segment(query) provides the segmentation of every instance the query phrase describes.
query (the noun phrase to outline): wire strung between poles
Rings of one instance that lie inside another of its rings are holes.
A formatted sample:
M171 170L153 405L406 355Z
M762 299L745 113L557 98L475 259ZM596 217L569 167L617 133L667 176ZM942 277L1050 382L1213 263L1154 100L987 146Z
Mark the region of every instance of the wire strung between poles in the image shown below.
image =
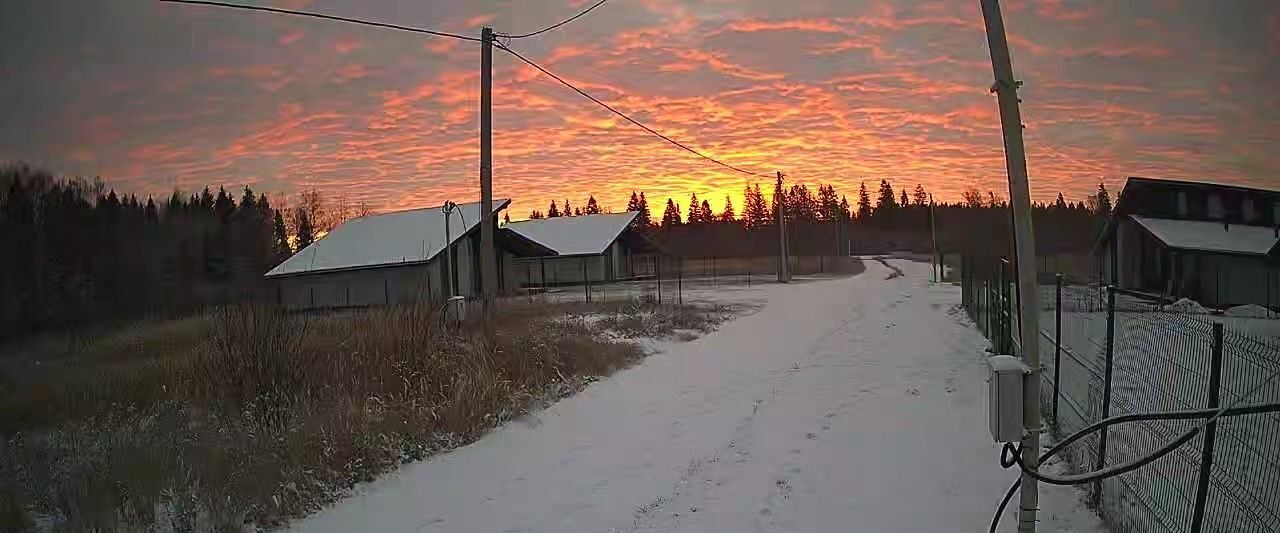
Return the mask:
M608 0L599 0L598 2L569 18L547 27L530 33L516 35L508 34L496 34L507 39L518 39L536 36L555 29L571 22L585 15L606 2Z
M725 168L753 177L772 178L772 175L752 172L714 158L669 137L632 118L606 103L580 89L571 83L505 45L495 42L494 46L511 54L518 59L547 75L556 81L625 120L675 146Z
M313 12L263 6L240 4L210 0L157 0L164 3L170 3L228 8L314 18L396 30L451 38L476 42L482 42L479 38L441 31L352 18Z

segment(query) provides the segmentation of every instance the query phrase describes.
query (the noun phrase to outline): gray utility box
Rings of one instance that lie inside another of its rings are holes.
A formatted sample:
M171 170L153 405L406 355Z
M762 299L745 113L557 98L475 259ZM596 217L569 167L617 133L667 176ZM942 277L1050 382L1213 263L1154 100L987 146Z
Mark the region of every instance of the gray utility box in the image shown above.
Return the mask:
M998 442L1017 442L1023 438L1023 387L1025 374L1029 373L1029 368L1017 357L1006 355L996 355L988 358L989 371L989 424L992 437Z

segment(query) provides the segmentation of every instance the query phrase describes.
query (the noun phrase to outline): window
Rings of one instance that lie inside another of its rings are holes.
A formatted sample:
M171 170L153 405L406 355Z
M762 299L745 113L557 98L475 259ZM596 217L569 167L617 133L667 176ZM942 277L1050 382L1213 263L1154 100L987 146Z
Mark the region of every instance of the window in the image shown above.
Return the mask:
M1207 214L1210 219L1222 219L1224 216L1224 209L1222 199L1220 195L1214 194L1208 197L1207 204Z
M1244 223L1250 223L1256 220L1258 216L1253 199L1249 197L1245 197L1242 202L1241 216Z
M1177 215L1182 218L1188 217L1189 212L1187 194L1184 190L1177 193Z

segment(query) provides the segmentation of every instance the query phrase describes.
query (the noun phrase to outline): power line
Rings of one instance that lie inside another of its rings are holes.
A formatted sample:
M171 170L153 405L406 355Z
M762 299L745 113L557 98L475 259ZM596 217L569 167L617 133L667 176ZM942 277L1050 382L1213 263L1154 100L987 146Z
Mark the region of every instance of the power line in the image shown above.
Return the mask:
M604 102L580 89L564 79L518 53L507 46L494 42L495 46L511 54L520 60L545 74L581 95L634 125L660 138L673 145L718 165L737 172L755 177L772 178L774 175L755 173L718 160L667 136L632 118Z
M410 27L387 23L363 20L319 13L278 8L266 6L247 5L208 0L159 0L160 2L230 8L316 18L409 32L479 42L479 38L440 31Z
M550 31L569 23L585 15L606 2L608 0L600 0L584 10L569 18L557 23L537 31L529 33L517 35L505 34L500 35L512 39L517 39L531 37Z

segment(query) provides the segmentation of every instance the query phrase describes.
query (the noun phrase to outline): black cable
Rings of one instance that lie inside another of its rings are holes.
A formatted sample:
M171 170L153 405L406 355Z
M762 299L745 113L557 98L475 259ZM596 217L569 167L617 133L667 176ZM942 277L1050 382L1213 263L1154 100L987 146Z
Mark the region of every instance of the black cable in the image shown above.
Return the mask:
M439 31L357 19L319 13L262 6L240 4L208 0L159 0L159 2L231 8L317 18L322 19L397 30L477 42L481 42L480 38Z
M1022 462L1019 449L1013 448L1012 443L1007 443L1002 450L1001 464L1007 468L1016 464L1031 477L1049 484L1066 485L1082 484L1123 474L1150 463L1186 443L1209 424L1221 417L1280 412L1280 403L1266 403L1233 407L1131 414L1113 416L1094 423L1070 435L1047 450L1040 459L1045 460L1053 456L1070 444L1102 428L1123 423L1153 420L1183 420L1205 418L1205 422L1193 428L1150 455L1135 461L1093 472L1071 476L1056 476L1044 474L1029 468ZM996 531L999 519L1021 483L1020 477L1011 487L999 505L990 527L991 533ZM1006 453L1013 452L1013 462L1006 461Z
M547 75L558 82L634 125L662 139L675 146L728 169L751 176L767 178L772 178L772 175L762 174L749 171L718 160L668 137L641 123L582 90L560 77L508 47L498 43L494 43L495 46L511 54L520 60Z
M499 34L510 39L518 39L532 37L555 29L579 18L603 4L608 0L600 0L586 9L571 17L562 21L537 31L529 33L517 35L505 34Z

